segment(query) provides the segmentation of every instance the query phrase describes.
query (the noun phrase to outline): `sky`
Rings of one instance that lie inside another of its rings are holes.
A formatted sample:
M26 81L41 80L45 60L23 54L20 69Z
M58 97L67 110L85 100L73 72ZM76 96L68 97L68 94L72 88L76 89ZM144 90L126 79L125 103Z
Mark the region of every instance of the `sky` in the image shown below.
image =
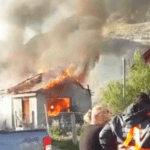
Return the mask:
M94 95L92 98L93 101L99 101L99 92L101 87L110 80L123 78L123 63L122 58L124 57L127 59L133 55L133 51L139 46L137 44L129 43L125 41L121 42L112 40L106 43L102 43L101 28L104 18L97 13L95 16L95 10L99 10L94 3L88 9L85 7L89 0L68 0L28 0L24 1L14 0L0 0L0 40L2 43L2 48L0 48L0 59L1 63L0 68L0 88L7 88L15 85L22 81L28 77L36 74L36 72L40 67L44 65L48 68L66 67L73 63L76 65L76 70L86 70L86 78L83 84L86 88L88 84ZM44 34L44 36L40 35Z

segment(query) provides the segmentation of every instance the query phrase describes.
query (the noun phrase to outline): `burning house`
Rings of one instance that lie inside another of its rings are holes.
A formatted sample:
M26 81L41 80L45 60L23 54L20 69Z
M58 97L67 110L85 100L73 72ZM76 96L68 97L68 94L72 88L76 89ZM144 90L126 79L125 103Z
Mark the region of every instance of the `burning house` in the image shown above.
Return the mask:
M2 107L3 121L1 121L1 122L10 128L14 128L19 126L24 123L30 125L35 128L41 127L45 122L45 107L43 106L47 106L47 114L49 118L56 117L62 112L76 112L85 113L90 107L91 109L91 95L90 90L89 88L85 89L76 79L71 76L69 76L69 73L65 72L63 73L52 80L48 80L49 76L49 73L42 73L38 74L35 76L30 78L15 86L8 89L7 93L1 100L3 109Z

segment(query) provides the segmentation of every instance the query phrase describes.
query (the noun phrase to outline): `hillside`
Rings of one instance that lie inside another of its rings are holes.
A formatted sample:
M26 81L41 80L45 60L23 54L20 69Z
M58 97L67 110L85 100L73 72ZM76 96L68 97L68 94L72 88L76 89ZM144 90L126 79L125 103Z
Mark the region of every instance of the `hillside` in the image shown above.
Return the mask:
M111 38L116 39L122 39L131 41L141 43L139 44L146 45L150 45L150 22L141 23L135 24L128 24L117 22L109 24L108 24L103 27L102 33L104 37L104 38L109 39Z

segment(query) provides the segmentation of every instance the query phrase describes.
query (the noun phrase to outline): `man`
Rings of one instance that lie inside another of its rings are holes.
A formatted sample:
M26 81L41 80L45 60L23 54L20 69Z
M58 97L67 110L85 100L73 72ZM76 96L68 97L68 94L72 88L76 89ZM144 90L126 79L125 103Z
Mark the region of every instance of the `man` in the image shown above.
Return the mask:
M142 93L142 94L138 96L136 102L133 103L129 106L127 108L123 113L117 116L105 126L102 130L99 135L100 141L100 143L104 150L118 150L116 149L123 150L129 149L142 150L150 150L150 100L148 95L144 93Z

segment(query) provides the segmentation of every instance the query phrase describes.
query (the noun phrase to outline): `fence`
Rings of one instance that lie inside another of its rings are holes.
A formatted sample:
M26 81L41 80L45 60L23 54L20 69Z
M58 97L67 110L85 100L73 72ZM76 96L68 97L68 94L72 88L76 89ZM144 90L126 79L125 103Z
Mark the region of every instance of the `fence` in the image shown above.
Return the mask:
M75 144L77 143L77 130L82 126L84 122L83 119L83 115L85 114L78 112L72 112L68 113L64 112L61 112L58 116L54 117L49 117L48 119L50 127L50 130L54 128L58 127L58 129L62 129L67 135L66 137L62 135L61 137L60 135L60 138L65 139L72 139Z
M48 116L47 118L48 124L50 129L58 127L59 128L63 130L68 136L65 138L72 139L75 144L77 141L77 130L84 124L83 117L84 113L76 112L62 112L57 116ZM17 130L24 129L32 129L39 128L37 129L45 128L46 130L47 126L46 121L46 117L44 112L40 113L37 114L37 119L34 118L36 118L34 112L32 112L32 116L30 116L30 117L23 114L19 116L16 112L14 118L15 129ZM20 117L21 116L23 117Z
M84 113L76 112L62 112L57 116L49 116L47 117L48 125L50 129L50 130L57 127L63 130L67 135L66 137L62 137L63 138L72 139L75 144L77 141L77 131L84 123L83 119ZM27 116L27 114L22 114L24 113L18 114L15 111L13 122L12 122L14 127L11 129L8 130L24 130L41 129L45 129L47 128L46 117L45 112L40 112L42 113L35 114L35 112L33 112L29 115L31 116ZM7 125L4 121L3 129L7 129ZM61 137L61 135L59 136Z
M71 119L74 113L75 117L75 124L83 124L83 116L84 114L77 112L72 112L68 113L64 112L62 112L57 116L52 116L48 117L49 124L51 127L55 126L59 126L63 128L67 131L67 130L70 131L72 126Z

